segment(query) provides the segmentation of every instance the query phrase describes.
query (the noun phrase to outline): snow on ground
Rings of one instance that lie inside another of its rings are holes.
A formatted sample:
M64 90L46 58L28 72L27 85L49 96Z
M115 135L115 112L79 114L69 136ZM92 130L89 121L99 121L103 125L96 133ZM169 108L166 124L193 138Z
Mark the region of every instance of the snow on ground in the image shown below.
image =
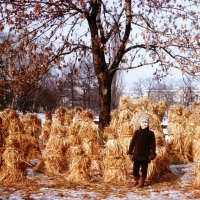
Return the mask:
M20 200L24 199L41 200L73 200L71 199L79 200L83 199L98 200L131 200L135 199L140 200L169 200L200 199L200 188L194 188L192 184L195 178L195 163L189 163L188 164L170 165L170 169L174 172L168 175L164 175L160 181L147 181L145 187L139 189L132 187L132 178L129 182L119 184L113 183L106 184L101 182L100 176L93 180L89 183L81 184L74 184L65 182L64 176L56 177L49 177L41 173L33 172L31 168L28 169L28 173L27 178L33 181L33 183L26 186L21 186L17 185L10 187L0 187L0 200Z

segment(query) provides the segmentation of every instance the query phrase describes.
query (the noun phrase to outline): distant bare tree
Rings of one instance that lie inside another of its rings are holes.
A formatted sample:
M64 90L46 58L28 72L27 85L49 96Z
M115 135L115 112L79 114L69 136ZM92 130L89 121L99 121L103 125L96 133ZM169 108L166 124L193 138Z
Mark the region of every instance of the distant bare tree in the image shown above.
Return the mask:
M134 81L132 85L131 90L133 90L135 95L139 97L138 98L146 96L146 97L150 98L151 94L151 91L156 87L154 86L158 83L157 82L153 77L151 79L150 77L144 78L141 77L136 80L138 81Z
M171 105L175 103L174 98L173 100L174 94L173 90L176 86L176 84L175 82L168 79L162 79L161 83L153 78L148 77L146 78L138 78L138 81L135 81L132 86L132 89L136 95L138 95L139 98L144 96L152 100L152 101L167 100L168 104Z
M182 80L179 81L177 85L182 89L183 93L182 104L187 107L190 107L191 106L193 102L197 101L199 98L198 94L194 91L196 90L199 83L199 82L195 80L190 76L184 76Z

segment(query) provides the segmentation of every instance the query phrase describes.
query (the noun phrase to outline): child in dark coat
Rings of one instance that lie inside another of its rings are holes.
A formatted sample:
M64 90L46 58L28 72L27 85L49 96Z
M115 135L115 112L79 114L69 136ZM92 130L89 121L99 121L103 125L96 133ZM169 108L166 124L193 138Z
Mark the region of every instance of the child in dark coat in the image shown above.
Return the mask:
M134 186L136 186L139 188L143 187L145 182L146 176L147 178L148 163L156 157L156 147L155 136L153 131L149 130L149 119L147 116L143 116L139 119L140 127L140 128L134 132L132 139L129 146L128 154L132 159L134 162L133 166ZM141 168L141 173L140 171Z

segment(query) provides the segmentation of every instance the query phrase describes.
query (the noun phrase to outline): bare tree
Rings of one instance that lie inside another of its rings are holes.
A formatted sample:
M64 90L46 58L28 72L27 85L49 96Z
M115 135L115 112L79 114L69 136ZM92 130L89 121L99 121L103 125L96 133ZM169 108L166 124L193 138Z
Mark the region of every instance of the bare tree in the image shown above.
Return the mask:
M138 81L133 82L131 89L133 90L135 95L139 98L146 96L148 98L150 98L151 94L151 92L154 88L155 90L155 86L157 83L157 81L152 77L153 78L149 77L143 78L141 77L136 80Z
M148 77L146 78L138 78L138 81L135 81L133 84L132 89L137 96L138 97L146 97L152 100L153 101L165 100L167 101L169 106L174 104L176 102L174 98L177 91L177 84L176 82L166 78L164 79L163 77L162 81L158 81L156 80L152 77Z
M199 92L196 92L197 88L199 82L194 80L193 80L191 76L186 76L181 80L177 83L177 84L182 91L182 101L181 103L185 106L187 107L191 107L192 103L198 100L199 98Z
M48 56L40 54L39 59L42 60L43 66L38 67L33 74L37 72L41 74L48 70L51 67L56 67L61 70L65 64L69 59L64 60L65 55L73 59L74 52L77 52L80 58L85 57L85 52L90 52L92 55L95 73L98 80L99 88L100 122L99 127L102 132L109 123L111 103L111 84L116 71L122 69L133 69L145 66L147 67L156 64L158 65L154 75L158 78L167 74L170 68L176 68L195 77L199 75L200 58L199 53L199 45L200 41L199 28L199 0L187 0L182 2L167 0L152 1L146 0L139 1L133 0L120 0L116 1L92 0L87 1L77 0L59 1L61 0L43 1L37 1L33 0L25 1L17 0L13 1L7 0L8 1L1 0L0 10L1 14L0 28L2 29L8 24L10 33L15 32L19 33L19 41L22 41L19 46L24 52L29 52L30 56L35 54L35 51L38 47L31 42L35 39L43 37L45 44L39 47L45 52L48 52ZM116 50L116 56L111 60L109 56L112 40L115 40L117 34L121 42ZM24 67L29 68L26 64ZM22 60L22 56L18 59Z

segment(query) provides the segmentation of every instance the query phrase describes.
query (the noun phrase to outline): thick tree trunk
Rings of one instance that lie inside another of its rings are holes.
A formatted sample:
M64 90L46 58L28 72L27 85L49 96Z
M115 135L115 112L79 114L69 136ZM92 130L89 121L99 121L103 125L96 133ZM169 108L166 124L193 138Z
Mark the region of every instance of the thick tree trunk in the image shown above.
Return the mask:
M111 88L112 78L108 72L104 72L103 76L100 80L99 78L99 95L100 109L99 120L99 124L100 136L101 142L103 142L103 138L104 128L109 125L110 121L110 117L111 103Z

